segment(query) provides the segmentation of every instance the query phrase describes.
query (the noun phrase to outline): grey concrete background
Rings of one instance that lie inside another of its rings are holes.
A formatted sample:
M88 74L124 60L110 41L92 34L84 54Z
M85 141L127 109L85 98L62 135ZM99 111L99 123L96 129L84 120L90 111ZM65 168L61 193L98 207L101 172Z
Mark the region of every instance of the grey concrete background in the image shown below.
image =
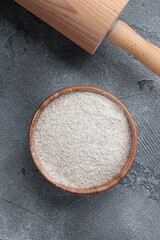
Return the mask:
M93 57L88 54L53 29L11 0L0 0L0 7L0 240L39 240L43 239L50 240L132 240L160 240L160 234L160 119L160 79L144 67L130 55L114 46L106 40L102 44ZM46 97L65 86L84 84L96 86L105 89L120 98L129 109L133 116L137 125L139 140L138 152L134 163L129 173L117 186L105 192L96 195L80 196L67 193L56 188L47 182L36 169L30 156L28 142L28 133L31 120L37 108ZM160 46L160 0L145 0L145 7L140 0L132 0L128 6L121 18L146 39Z

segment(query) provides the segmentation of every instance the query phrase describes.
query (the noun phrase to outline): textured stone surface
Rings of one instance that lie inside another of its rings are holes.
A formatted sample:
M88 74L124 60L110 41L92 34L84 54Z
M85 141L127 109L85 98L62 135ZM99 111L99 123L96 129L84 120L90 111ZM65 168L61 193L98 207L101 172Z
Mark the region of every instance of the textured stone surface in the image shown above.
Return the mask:
M93 57L89 55L64 37L15 3L11 0L0 0L0 7L0 143L0 240L39 240L43 239L50 240L101 240L108 239L117 240L121 239L126 240L158 240L160 236L160 131L160 79L144 67L130 55L117 48L107 41L104 41ZM31 120L36 109L44 99L54 92L66 86L85 84L100 87L114 94L124 102L134 117L137 126L139 138L138 152L134 163L129 173L117 186L103 193L90 196L80 196L66 193L54 187L44 180L33 164L29 151L28 140L28 132ZM160 46L160 0L146 0L144 5L142 0L131 1L121 18L146 39Z

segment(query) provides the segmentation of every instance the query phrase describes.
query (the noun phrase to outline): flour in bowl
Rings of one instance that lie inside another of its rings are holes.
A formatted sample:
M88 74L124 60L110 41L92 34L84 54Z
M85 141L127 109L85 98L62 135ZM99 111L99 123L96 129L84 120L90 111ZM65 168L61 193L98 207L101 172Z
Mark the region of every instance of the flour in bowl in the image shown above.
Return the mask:
M34 149L38 159L46 173L56 182L72 188L88 188L103 184L113 179L121 170L128 160L132 144L132 139L131 132L127 118L122 108L117 104L108 98L98 93L87 91L77 91L68 93L57 98L46 107L41 114L35 126L33 138L34 142Z

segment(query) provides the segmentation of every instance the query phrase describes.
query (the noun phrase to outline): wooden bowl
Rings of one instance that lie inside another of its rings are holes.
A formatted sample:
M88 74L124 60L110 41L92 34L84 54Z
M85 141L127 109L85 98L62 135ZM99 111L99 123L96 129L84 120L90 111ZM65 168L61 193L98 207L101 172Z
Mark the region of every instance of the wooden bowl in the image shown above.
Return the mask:
M137 146L137 133L135 124L133 119L130 113L123 103L120 100L110 93L104 90L95 87L82 85L83 86L74 86L63 89L55 93L46 99L41 105L38 109L34 116L30 127L29 136L29 141L31 154L35 164L38 169L41 173L49 182L58 187L64 190L72 193L83 194L91 194L101 192L106 190L112 187L120 181L126 174L129 170L134 160L136 154ZM42 111L46 108L48 104L58 97L62 95L74 91L89 91L99 93L107 97L116 103L123 108L124 112L125 113L130 125L132 137L132 145L130 155L127 162L121 170L119 174L115 176L112 180L106 182L105 184L89 188L81 189L75 188L71 188L61 184L54 182L54 181L47 173L43 168L40 163L36 155L34 147L33 138L33 134L35 125Z

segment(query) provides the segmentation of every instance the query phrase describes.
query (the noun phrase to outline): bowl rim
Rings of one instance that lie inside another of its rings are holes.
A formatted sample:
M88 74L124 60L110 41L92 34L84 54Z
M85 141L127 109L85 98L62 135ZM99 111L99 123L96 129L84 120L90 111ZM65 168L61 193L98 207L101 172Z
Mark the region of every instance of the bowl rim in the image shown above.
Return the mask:
M132 116L126 106L116 97L112 94L103 89L91 86L85 85L76 85L78 86L73 86L62 89L56 92L51 95L45 100L43 102L38 108L36 112L33 117L30 127L29 134L29 142L30 150L34 163L35 164L37 168L44 177L47 180L52 184L57 187L71 193L80 194L90 194L102 192L112 187L118 183L122 180L122 178L126 175L134 161L136 154L138 142L137 136L137 132L135 124ZM128 160L119 173L112 180L108 181L104 184L89 188L72 188L58 183L53 180L42 167L36 155L34 148L33 136L34 130L35 125L42 111L53 101L60 96L71 92L75 92L78 91L88 91L98 93L107 97L119 105L123 110L128 120L131 129L132 139L132 146L130 154Z

